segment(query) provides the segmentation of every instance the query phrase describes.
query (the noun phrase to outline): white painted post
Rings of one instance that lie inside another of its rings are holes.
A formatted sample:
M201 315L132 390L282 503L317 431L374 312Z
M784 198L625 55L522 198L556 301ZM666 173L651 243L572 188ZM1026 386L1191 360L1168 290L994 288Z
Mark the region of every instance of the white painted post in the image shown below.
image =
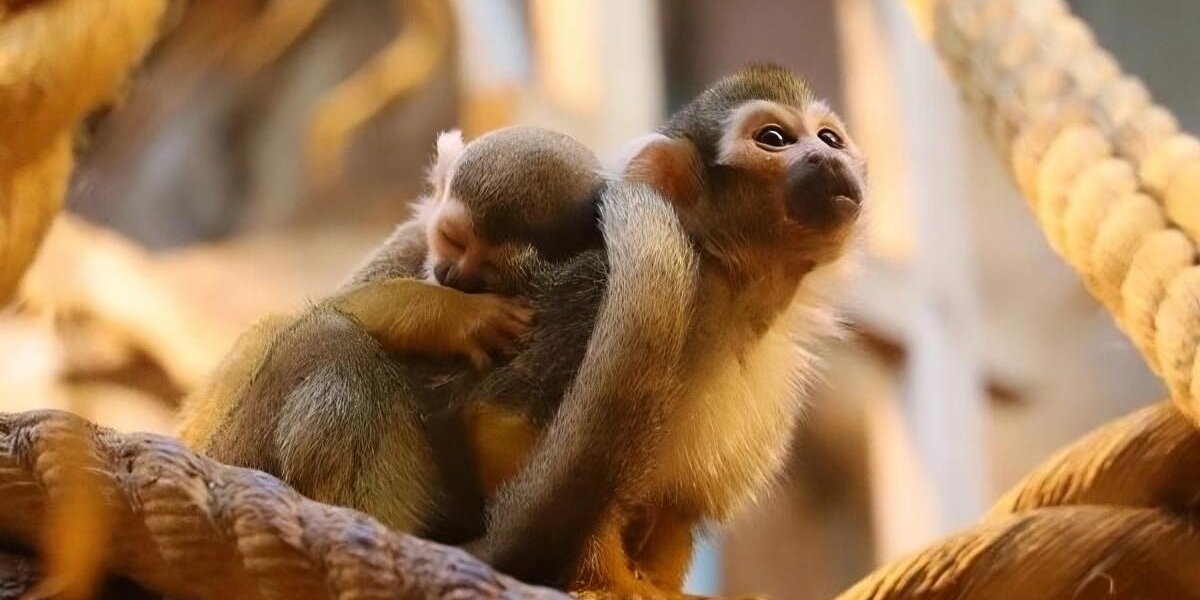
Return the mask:
M867 154L874 164L886 163L885 181L873 180L873 201L879 200L889 221L882 228L911 228L911 235L894 235L885 246L895 254L886 258L907 266L907 290L892 290L908 300L910 309L888 328L902 330L910 353L899 398L885 399L872 420L872 462L880 560L892 559L977 518L985 507L988 485L984 452L985 397L978 350L979 312L969 214L972 189L968 123L955 93L927 43L918 37L902 3L891 0L840 0L839 14L845 47L851 124L866 122L889 130L886 135L872 130L880 154Z

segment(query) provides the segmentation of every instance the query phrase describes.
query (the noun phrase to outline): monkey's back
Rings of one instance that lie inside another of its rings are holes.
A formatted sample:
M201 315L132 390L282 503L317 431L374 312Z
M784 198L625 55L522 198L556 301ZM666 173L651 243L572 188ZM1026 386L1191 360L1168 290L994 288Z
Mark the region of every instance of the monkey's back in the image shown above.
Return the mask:
M495 402L520 410L540 425L552 419L567 388L575 378L583 359L604 292L608 269L605 251L598 249L583 252L559 263L540 263L533 268L518 294L529 299L535 312L536 323L514 357L486 374L475 391L473 400Z
M603 249L589 249L563 261L549 262L533 259L521 276L508 284L503 293L528 298L535 313L536 323L519 343L517 354L482 373L473 371L462 361L450 361L443 359L397 358L397 365L423 392L420 404L424 414L431 415L447 411L459 411L479 401L495 402L527 414L539 425L552 417L567 387L573 380L581 364L604 292L608 269L607 258Z
M536 323L520 343L518 351L511 359L499 362L490 370L479 374L464 362L410 357L395 357L395 367L410 382L439 474L438 515L420 535L443 543L463 543L483 534L485 512L483 491L466 421L470 409L486 402L525 416L532 427L539 430L554 416L566 391L580 368L604 293L608 270L607 256L603 249L591 249L557 262L532 261L518 278L510 283L503 292L527 298L535 311Z

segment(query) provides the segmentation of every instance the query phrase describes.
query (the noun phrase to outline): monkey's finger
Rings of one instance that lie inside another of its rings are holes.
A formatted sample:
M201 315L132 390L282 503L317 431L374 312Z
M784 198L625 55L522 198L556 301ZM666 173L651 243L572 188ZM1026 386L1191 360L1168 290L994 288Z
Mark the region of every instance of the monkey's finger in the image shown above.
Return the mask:
M490 352L500 352L511 346L514 343L512 337L505 334L503 330L492 324L487 324L480 328L476 333L475 338L481 346Z
M535 320L535 313L529 301L522 298L514 298L506 307L506 313L512 317L527 325L532 325Z
M504 335L511 340L519 337L526 332L530 328L530 324L526 322L509 315L503 315L494 321L493 325Z

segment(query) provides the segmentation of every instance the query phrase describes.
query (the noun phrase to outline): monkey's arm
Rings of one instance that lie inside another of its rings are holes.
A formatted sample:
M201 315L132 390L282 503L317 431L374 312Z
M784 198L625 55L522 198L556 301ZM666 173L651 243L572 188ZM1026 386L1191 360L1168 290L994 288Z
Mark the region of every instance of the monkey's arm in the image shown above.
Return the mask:
M356 319L366 331L392 351L439 355L465 355L479 368L488 363L489 353L508 349L514 339L526 330L532 322L532 313L521 302L484 294L468 294L427 283L420 279L428 251L423 220L418 216L399 226L392 234L355 273L328 304Z
M470 294L409 278L398 278L364 285L342 293L326 301L324 305L350 316L362 326L364 330L393 352L406 352L442 356L460 355L469 358L479 369L490 363L490 353L504 350L532 324L532 312L517 300L489 294Z
M499 569L527 581L561 585L613 500L629 496L647 475L657 441L678 397L676 373L690 326L699 276L695 252L669 204L645 185L614 182L605 193L601 206L602 225L609 256L610 272L605 297L579 373L540 445L516 479L503 488L490 511L488 533L474 549Z
M266 317L244 332L210 377L207 385L190 396L185 406L180 436L189 446L206 452L208 444L268 358L280 336L305 316L332 310L348 317L389 351L441 356L464 356L480 369L490 364L491 354L507 350L532 322L531 310L514 300L488 294L467 294L414 279L400 278L365 284L340 293L296 315L273 315Z

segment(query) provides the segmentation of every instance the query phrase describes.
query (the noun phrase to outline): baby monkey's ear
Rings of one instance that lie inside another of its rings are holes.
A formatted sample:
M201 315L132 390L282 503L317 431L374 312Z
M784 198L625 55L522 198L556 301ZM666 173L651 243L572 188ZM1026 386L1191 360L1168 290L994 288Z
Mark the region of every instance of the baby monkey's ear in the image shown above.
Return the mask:
M461 155L465 146L461 130L456 129L439 134L436 144L436 155L435 160L428 173L428 179L433 188L434 196L440 198L448 186L454 165Z
M697 201L703 191L703 162L695 147L689 140L682 138L671 138L658 133L636 140L623 169L624 180L646 183L663 195L667 200L679 207L687 207Z

